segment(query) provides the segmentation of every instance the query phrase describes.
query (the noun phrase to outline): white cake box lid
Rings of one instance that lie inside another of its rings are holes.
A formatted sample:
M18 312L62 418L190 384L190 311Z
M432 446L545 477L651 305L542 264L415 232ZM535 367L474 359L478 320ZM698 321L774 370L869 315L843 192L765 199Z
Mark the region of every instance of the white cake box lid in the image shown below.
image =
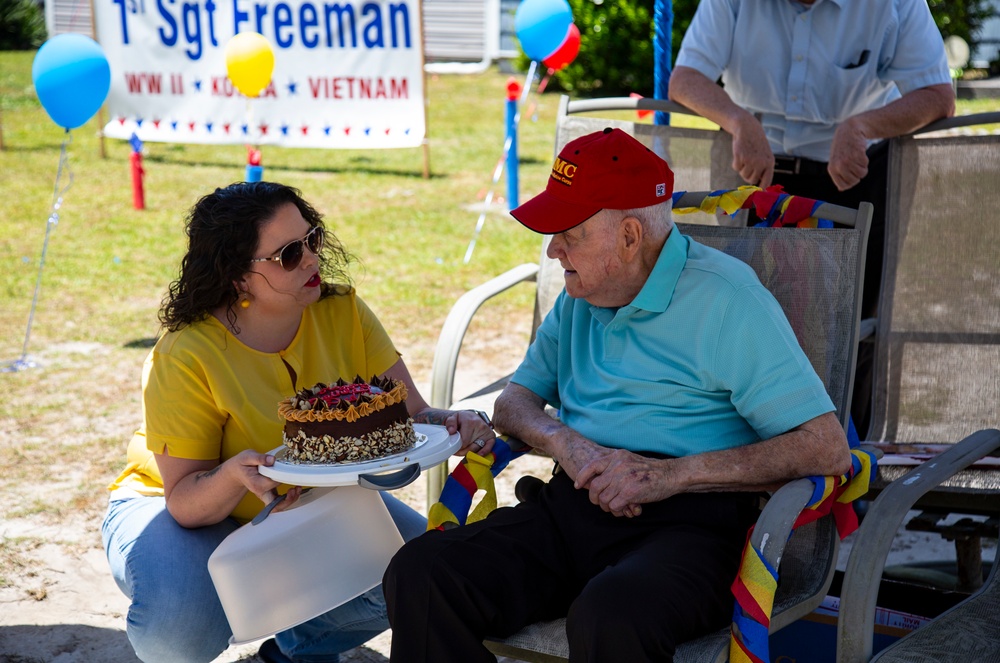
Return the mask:
M219 545L208 561L208 568L233 633L230 644L239 644L264 638L307 621L356 597L378 585L391 558L403 542L378 492L355 486L335 488L316 488L307 492L289 510L272 513L256 525L248 523L232 533Z
M374 460L330 465L286 462L284 458L286 448L282 446L268 452L276 457L275 463L271 467L259 466L259 472L263 475L286 484L304 486L360 486L380 490L389 490L403 487L417 478L422 470L443 462L461 447L459 434L450 435L445 427L436 425L413 424L418 439L415 447L406 451Z

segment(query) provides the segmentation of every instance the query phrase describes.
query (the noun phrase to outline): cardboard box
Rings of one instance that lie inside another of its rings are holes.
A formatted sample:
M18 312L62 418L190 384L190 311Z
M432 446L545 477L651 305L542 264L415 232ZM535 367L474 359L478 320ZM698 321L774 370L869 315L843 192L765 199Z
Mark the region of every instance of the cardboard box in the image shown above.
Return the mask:
M876 610L872 653L877 653L893 642L930 621L935 617L967 597L967 593L941 589L883 578L880 584ZM769 637L771 663L836 663L837 621L840 604L839 596L843 574L838 570L831 587L831 593L818 608L808 615Z
M770 637L771 663L836 663L837 629L837 619L839 612L839 597L827 596L819 608ZM931 620L931 618L889 609L876 607L873 653L880 651L893 642Z

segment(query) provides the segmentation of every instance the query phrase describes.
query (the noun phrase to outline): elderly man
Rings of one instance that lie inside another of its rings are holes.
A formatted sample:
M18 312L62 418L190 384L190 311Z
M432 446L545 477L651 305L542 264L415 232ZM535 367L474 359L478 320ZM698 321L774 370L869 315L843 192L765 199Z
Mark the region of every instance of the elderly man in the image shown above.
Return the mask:
M566 615L572 661L671 661L677 644L725 625L734 606L729 587L736 574L747 529L757 518L759 492L789 479L814 474L842 474L850 465L847 441L822 384L799 347L778 304L745 264L682 236L671 223L672 174L664 161L621 130L608 129L569 142L556 160L546 191L512 212L522 225L553 237L547 253L564 267L566 285L495 408L495 426L556 459L556 472L533 501L497 510L480 523L426 534L406 544L391 562L383 582L393 634L391 660L467 663L495 661L481 643L484 636L506 636L535 621ZM560 421L543 411L547 403L559 409Z

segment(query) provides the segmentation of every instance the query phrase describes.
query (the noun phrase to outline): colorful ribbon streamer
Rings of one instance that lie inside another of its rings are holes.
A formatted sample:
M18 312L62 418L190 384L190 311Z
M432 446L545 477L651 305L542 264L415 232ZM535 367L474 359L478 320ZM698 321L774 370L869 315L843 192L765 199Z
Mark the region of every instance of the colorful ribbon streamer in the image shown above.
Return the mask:
M480 520L497 507L497 499L494 478L515 458L528 452L529 448L514 452L504 436L496 439L491 453L486 456L480 456L474 453L468 453L461 462L448 476L438 502L431 506L428 515L428 530L444 530ZM485 494L470 515L473 498L481 489Z
M816 217L816 211L822 202L811 199L784 193L781 185L774 185L762 190L755 186L743 186L733 190L723 190L715 191L703 199L699 207L675 207L686 191L678 191L673 193L674 212L680 214L699 212L714 214L718 209L731 216L741 209L753 209L760 221L756 226L761 227L773 227L828 228L833 226L829 220Z
M778 571L769 565L760 550L752 546L748 535L740 570L732 586L732 591L736 599L731 629L730 648L730 663L770 663L768 632L778 580ZM843 539L858 528L858 520L851 503L867 493L877 462L873 454L859 448L857 435L851 422L847 436L851 445L852 466L848 473L839 477L821 476L808 477L814 482L814 491L810 501L797 518L792 530L832 513L839 537Z

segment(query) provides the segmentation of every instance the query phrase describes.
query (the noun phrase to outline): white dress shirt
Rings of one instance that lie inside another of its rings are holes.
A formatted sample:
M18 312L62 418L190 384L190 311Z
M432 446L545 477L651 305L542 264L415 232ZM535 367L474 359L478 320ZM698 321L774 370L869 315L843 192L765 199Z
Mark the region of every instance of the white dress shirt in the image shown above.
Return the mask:
M726 92L736 104L760 117L773 152L827 162L836 126L855 114L884 106L912 90L951 82L943 41L924 0L818 0L809 7L793 0L702 0L683 41L676 65L694 68L714 82L721 75Z

